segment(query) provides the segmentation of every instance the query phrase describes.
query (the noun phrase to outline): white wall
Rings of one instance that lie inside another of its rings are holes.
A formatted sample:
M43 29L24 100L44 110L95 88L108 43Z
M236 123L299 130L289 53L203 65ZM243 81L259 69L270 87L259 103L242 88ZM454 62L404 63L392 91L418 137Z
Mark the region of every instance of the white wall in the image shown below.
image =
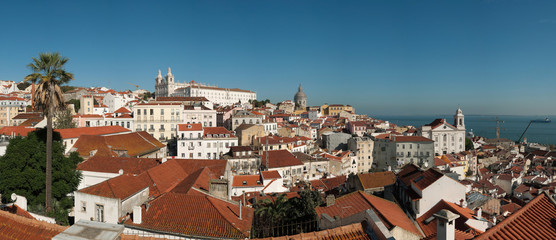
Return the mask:
M97 204L104 205L104 222L110 223L117 224L121 207L119 199L103 197L84 193L77 191L75 193L74 203L75 223L81 219L97 221L95 212L95 208ZM86 208L84 212L82 208L84 202Z
M423 190L421 196L423 197L419 201L419 212L415 211L417 219L419 217L428 211L442 199L448 202L459 204L461 199L465 200L466 187L462 184L446 176L443 176L429 186ZM418 190L413 187L413 184L412 187L414 190Z
M82 178L77 189L78 190L94 185L115 177L121 175L117 173L92 172L94 171L81 171L82 175Z

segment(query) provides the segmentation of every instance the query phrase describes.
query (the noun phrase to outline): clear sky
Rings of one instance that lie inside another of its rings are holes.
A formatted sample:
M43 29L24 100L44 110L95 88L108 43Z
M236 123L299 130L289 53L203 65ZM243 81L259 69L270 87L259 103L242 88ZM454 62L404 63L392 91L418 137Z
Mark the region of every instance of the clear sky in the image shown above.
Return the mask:
M235 87L257 91L259 100L267 98L274 102L292 98L301 82L308 97L309 105L340 103L353 105L358 113L375 115L452 114L459 105L466 114L525 114L556 115L556 1L516 1L512 0L413 1L264 1L260 0L220 1L210 0L192 1L14 1L0 1L0 79L18 81L31 72L25 66L40 52L57 51L70 58L66 68L77 76L71 85L82 86L106 86L117 90L136 89L129 82L153 92L158 68L165 73L170 66L176 79L181 82L194 80L223 87Z

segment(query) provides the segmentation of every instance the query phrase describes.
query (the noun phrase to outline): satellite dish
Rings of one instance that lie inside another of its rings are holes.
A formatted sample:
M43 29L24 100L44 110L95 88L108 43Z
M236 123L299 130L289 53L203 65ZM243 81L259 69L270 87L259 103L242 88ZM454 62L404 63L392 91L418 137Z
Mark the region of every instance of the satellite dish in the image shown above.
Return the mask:
M425 168L428 168L429 163L427 162L424 163Z
M121 169L118 171L119 175L121 175L125 172L123 171L125 170Z
M17 199L17 195L14 193L12 193L11 196L11 200L15 202Z

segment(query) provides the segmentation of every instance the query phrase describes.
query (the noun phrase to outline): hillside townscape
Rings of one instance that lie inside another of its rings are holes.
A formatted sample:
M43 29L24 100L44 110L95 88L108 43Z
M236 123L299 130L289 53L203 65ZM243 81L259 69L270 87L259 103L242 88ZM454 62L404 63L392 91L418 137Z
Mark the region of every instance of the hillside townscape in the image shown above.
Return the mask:
M141 89L118 91L104 87L59 87L62 100L52 116L53 136L52 185L53 205L45 207L44 170L45 132L48 128L48 112L38 97L44 89L25 82L3 81L0 85L1 124L0 190L2 197L0 216L0 239L72 239L80 234L76 229L89 229L116 239L470 239L510 239L522 238L549 239L555 236L554 220L556 213L554 172L556 153L544 145L472 136L466 127L463 108L454 109L453 119L430 119L430 123L422 126L402 126L361 114L349 102L309 106L301 84L292 94L293 98L273 103L251 90L230 86L226 88L194 82L179 82L169 67L166 73L153 74L154 93Z

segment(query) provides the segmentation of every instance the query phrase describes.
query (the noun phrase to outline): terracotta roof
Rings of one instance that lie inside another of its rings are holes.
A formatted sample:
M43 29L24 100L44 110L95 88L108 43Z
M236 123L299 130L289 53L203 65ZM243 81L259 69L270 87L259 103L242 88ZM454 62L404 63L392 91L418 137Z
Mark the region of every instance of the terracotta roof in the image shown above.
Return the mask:
M324 230L315 232L303 233L296 235L277 237L261 238L266 240L349 240L370 240L371 238L366 234L365 229L362 223L355 223L353 224Z
M556 217L556 205L553 199L544 193L542 193L528 203L522 208L511 215L504 220L477 237L476 239L553 239L556 235L556 227L554 226Z
M194 237L241 238L248 238L251 227L254 209L246 207L242 207L242 220L239 219L239 205L233 203L215 198L207 195L190 195L170 192L165 194L151 202L148 210L143 208L142 218L143 220L141 224L134 224L131 218L123 223L126 225L161 231L178 233Z
M203 131L203 127L202 124L198 123L194 123L192 124L178 124L178 131Z
M389 171L384 171L386 172L377 172L373 173L359 174L357 175L364 189L367 189L380 187L384 187L388 185L394 184L396 180L396 176L393 172Z
M433 140L420 136L396 136L395 138L395 142L433 142Z
M114 111L114 113L131 113L131 111L125 107L122 107Z
M59 132L63 140L64 139L77 138L82 135L105 135L123 133L127 132L131 132L130 130L120 126L114 125L116 126L110 126L88 127L77 128L59 129L55 129L55 131Z
M82 162L77 166L77 170L86 171L98 172L111 173L118 173L121 168L124 173L139 174L159 164L159 160L154 158L139 158L117 157L94 156Z
M467 219L474 219L474 211L468 208L463 208L453 203L450 203L442 200L424 214L416 220L426 237L431 237L437 233L437 219L433 215L441 210L445 209L461 216L454 221L456 222L455 227L456 229L464 232L469 230L471 227L466 224ZM432 221L427 221L428 218L430 220L431 217L433 217Z
M207 101L209 100L205 97L156 97L156 101L175 101L180 102L195 101L193 102L202 101Z
M321 189L325 191L328 191L338 187L346 182L346 176L336 176L338 177L318 179L310 181L311 184L314 189Z
M412 181L418 189L422 190L426 188L439 179L443 176L445 176L443 174L433 169L428 169L421 174L415 177Z
M24 137L27 136L28 133L36 130L36 128L30 128L23 126L6 126L1 128L0 129L0 133L1 135L12 136L12 135L16 136L20 136Z
M235 187L261 187L263 186L260 175L235 175L237 176L233 176L233 181L232 186Z
M31 219L36 219L30 213L23 209L18 206L19 205L14 204L13 205L5 207L2 209L0 209L0 211L6 211L13 214Z
M72 116L74 117L72 118L80 118L78 117L85 118L101 118L104 116L97 114L77 114Z
M292 166L299 166L304 164L299 160L300 159L295 158L293 154L287 150L274 150L272 151L266 151L261 157L261 159L265 159L262 161L262 165L268 168L268 169ZM270 166L266 166L266 155L268 155L268 165Z
M0 239L12 240L22 239L45 240L50 239L60 233L64 231L67 227L57 225L20 216L4 211L0 211Z
M123 134L104 136L82 135L75 143L72 147L82 156L90 156L91 151L97 151L94 155L109 157L118 156L117 151L126 151L127 156L134 157L141 156L158 150L166 146L144 131L139 132L134 132Z
M234 135L224 127L205 127L203 128L204 136L207 137L209 136L207 135L224 134L228 134L230 138L235 138L235 135ZM214 137L216 136L211 136Z
M445 119L435 119L434 121L428 124L425 124L425 126L430 126L432 130L433 129L434 129L444 124L445 124L453 128L457 128L452 125L448 123L447 123Z
M417 228L400 207L396 203L371 195L365 193L361 191L356 192L345 195L336 199L334 205L323 207L317 207L315 210L320 218L324 212L331 217L339 216L342 219L369 209L373 209L388 229L390 230L394 227L397 226L418 236L422 236L420 232Z
M515 203L511 203L501 206L502 213L505 212L509 212L511 214L517 211L522 208L521 206Z
M80 192L92 195L105 197L110 198L114 198L123 200L131 196L149 186L149 183L144 181L144 179L136 177L131 174L124 174L107 180L92 186L79 190Z
M115 117L118 118L134 118L129 114L120 114L122 115Z
M12 118L13 119L23 119L38 118L42 118L42 113L30 112L32 113L21 113Z
M263 179L277 179L281 178L280 174L278 173L280 172L273 170L275 171L261 171L261 175Z

